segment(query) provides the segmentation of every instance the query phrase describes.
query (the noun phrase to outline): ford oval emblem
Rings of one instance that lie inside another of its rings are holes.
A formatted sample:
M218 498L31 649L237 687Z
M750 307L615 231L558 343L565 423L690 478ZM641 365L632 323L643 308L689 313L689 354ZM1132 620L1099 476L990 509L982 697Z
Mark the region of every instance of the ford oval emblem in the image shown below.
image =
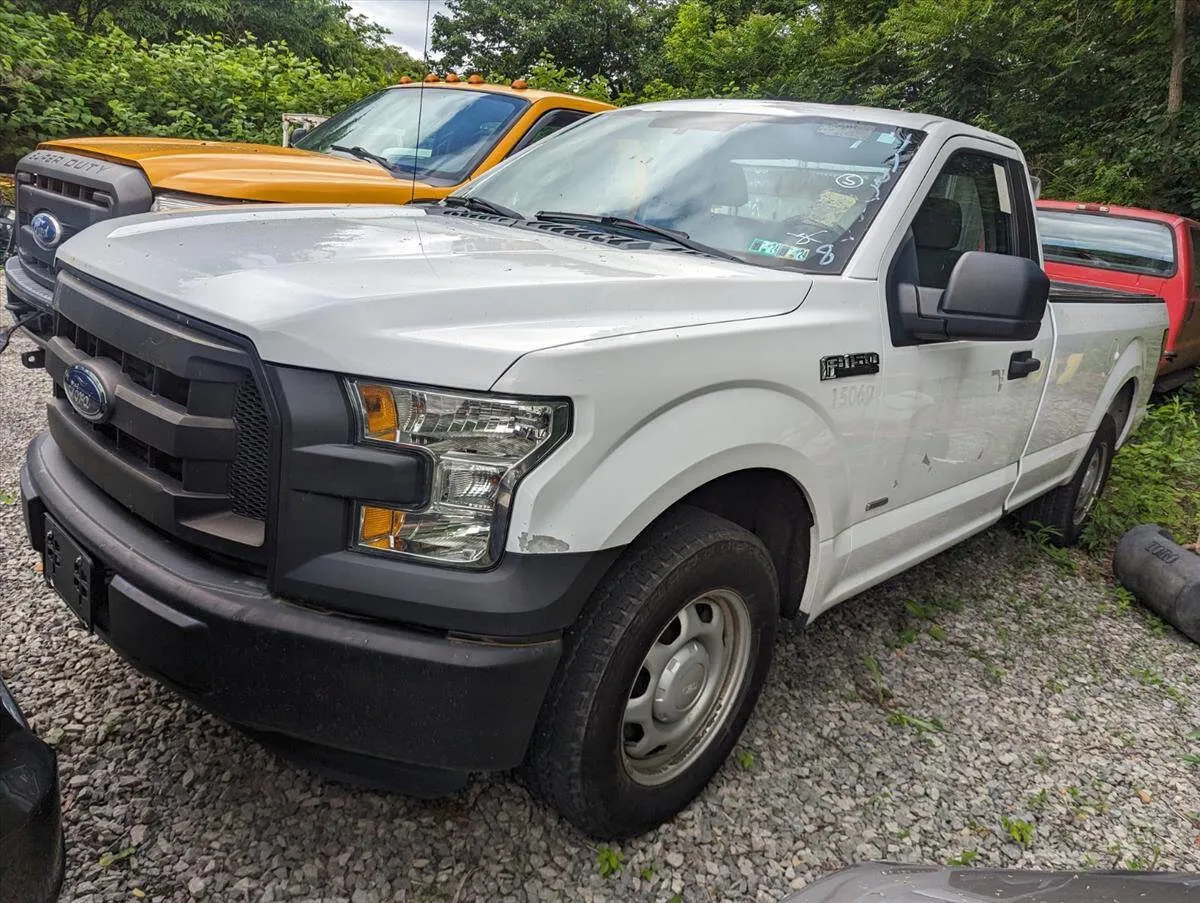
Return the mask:
M61 223L53 214L42 211L35 214L31 220L30 227L36 244L44 250L52 250L60 244L63 238L63 228Z
M111 412L111 396L99 374L84 364L74 364L67 369L63 381L63 390L70 404L81 417L90 422L97 423L104 421Z

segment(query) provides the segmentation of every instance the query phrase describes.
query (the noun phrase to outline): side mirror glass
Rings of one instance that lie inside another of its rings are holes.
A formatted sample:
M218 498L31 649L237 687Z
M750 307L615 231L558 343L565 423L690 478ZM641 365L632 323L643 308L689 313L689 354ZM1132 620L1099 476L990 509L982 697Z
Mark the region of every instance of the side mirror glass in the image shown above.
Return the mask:
M986 252L970 251L959 258L950 274L946 289L940 292L911 285L901 285L898 296L901 316L905 329L912 338L922 341L942 341L954 339L969 339L1003 341L1026 341L1034 339L1040 330L1048 300L1050 281L1039 265L1028 258Z
M293 146L308 134L309 130L306 126L300 126L291 132L288 137L288 141L286 146Z

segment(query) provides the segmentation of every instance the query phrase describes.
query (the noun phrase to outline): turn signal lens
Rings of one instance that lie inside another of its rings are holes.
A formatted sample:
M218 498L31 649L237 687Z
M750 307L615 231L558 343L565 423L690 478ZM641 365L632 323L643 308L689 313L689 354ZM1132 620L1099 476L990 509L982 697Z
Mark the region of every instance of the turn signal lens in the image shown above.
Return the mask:
M365 431L368 438L392 439L398 429L395 399L390 389L378 386L361 386L360 395L365 422Z

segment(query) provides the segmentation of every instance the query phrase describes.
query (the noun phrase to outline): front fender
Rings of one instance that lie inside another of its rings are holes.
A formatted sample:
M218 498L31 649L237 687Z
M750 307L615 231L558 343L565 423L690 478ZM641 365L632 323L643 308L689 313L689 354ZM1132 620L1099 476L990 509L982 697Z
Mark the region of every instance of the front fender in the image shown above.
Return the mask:
M847 472L839 435L813 402L773 386L727 386L712 389L662 408L622 431L597 422L597 416L612 417L611 402L599 409L588 399L577 405L574 437L521 483L515 496L507 543L510 552L587 551L627 545L671 505L707 482L736 471L760 468L777 470L791 477L806 495L820 537L830 535L846 520ZM601 442L600 436L614 435L613 441Z

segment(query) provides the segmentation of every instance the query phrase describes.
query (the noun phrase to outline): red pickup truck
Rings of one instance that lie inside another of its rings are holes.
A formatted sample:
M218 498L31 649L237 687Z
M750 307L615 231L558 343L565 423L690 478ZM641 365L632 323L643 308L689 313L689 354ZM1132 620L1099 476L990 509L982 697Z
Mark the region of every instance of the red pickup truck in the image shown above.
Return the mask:
M1157 387L1163 391L1182 385L1200 368L1200 223L1178 215L1127 207L1039 199L1037 207L1045 270L1052 280L1158 295L1166 301L1170 315L1170 333L1159 365Z

